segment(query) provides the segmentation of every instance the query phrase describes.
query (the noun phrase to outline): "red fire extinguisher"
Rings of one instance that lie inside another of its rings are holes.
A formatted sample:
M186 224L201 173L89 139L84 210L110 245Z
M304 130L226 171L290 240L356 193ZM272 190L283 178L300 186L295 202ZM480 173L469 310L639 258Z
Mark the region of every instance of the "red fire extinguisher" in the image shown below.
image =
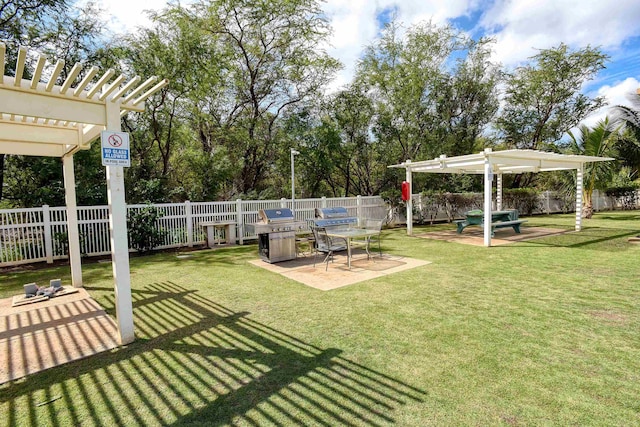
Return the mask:
M403 181L402 184L402 199L403 201L407 201L410 200L411 196L411 190L409 182L405 181Z

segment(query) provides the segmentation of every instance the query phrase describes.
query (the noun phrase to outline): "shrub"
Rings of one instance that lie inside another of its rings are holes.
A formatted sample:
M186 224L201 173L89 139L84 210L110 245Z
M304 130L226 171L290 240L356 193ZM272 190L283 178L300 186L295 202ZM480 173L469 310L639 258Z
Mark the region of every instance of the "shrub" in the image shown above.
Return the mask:
M444 206L440 197L441 193L429 190L421 193L420 204L414 204L414 217L420 225L428 222L432 225L434 220L440 211L444 211Z
M148 252L163 243L165 231L157 225L157 220L163 215L158 208L148 205L139 210L130 211L128 215L128 230L130 246L139 252L144 253Z
M530 215L539 207L540 201L540 193L538 190L530 188L519 188L515 189L506 189L503 193L503 202L506 207L513 209L517 209L521 214Z
M638 187L634 185L630 185L624 186L612 187L605 190L606 195L615 199L614 206L619 205L621 206L623 210L627 210L636 209L638 202Z
M458 193L446 193L441 196L444 198L445 209L449 222L453 221L456 217L461 217L464 212L475 208L482 207L478 200L483 197L472 193L466 193L462 194Z

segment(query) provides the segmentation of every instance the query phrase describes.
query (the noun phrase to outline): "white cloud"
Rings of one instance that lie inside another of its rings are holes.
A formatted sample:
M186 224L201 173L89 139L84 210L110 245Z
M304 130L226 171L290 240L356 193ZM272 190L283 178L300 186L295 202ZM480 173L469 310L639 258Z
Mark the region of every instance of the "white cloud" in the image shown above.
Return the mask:
M537 49L549 48L563 42L571 46L583 47L587 45L600 46L605 49L615 48L627 38L640 35L640 7L637 0L620 0L613 3L598 0L498 0L483 14L479 25L495 36L497 40L495 59L508 66L517 64L535 54Z
M487 32L497 38L495 59L507 66L517 65L536 53L538 49L550 48L564 42L573 47L600 46L610 52L618 53L622 42L634 36L640 36L640 6L637 0L619 0L614 4L600 0L495 0L491 2L479 0L328 0L321 5L333 29L333 34L327 46L322 46L328 53L342 62L345 66L331 85L332 90L337 89L351 81L358 61L367 45L371 44L379 33L378 14L384 10L394 10L399 21L407 26L429 20L439 24L485 9L474 33ZM166 0L96 0L105 9L113 32L133 32L137 27L151 25L144 11L150 9L159 10L166 6ZM628 77L640 78L640 74L621 70L615 77L621 79ZM627 61L625 68L637 69L638 62ZM600 82L593 82L587 89L596 90ZM180 0L181 5L188 5L192 0Z
M468 14L472 9L477 0L438 0L434 1L412 0L399 1L395 0L353 0L349 1L341 0L328 0L323 6L333 30L333 34L327 48L328 53L342 62L344 67L332 84L330 90L336 90L350 82L354 74L357 63L362 54L365 47L373 42L379 33L379 24L376 19L379 13L385 10L394 10L398 20L407 26L426 21L432 20L436 23L444 23L449 19Z
M141 1L137 0L94 0L95 4L104 11L104 19L108 24L108 28L115 33L122 34L135 31L139 27L149 27L151 23L146 12L148 10L154 10L158 11L164 8L167 4L167 0L145 0ZM91 0L81 0L76 4L81 5L88 3Z
M618 105L632 106L627 97L630 95L636 94L637 89L640 88L640 80L630 77L617 84L612 86L608 85L601 86L597 91L596 95L606 97L607 105L583 120L582 124L592 127L599 121L610 115L610 111L611 107Z

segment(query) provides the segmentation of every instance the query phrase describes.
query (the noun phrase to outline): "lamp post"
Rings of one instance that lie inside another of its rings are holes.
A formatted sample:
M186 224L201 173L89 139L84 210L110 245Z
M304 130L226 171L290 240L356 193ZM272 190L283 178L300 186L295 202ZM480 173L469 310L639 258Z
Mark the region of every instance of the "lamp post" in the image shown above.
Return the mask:
M291 207L294 218L295 218L295 182L294 161L294 156L300 154L298 151L293 148L290 148L291 168L291 187L292 199L292 203Z

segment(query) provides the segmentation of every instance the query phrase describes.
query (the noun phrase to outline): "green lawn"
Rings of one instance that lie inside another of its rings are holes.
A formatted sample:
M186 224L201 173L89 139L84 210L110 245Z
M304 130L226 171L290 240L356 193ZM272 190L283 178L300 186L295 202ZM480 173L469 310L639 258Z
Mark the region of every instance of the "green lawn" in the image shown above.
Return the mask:
M119 425L348 425L448 426L463 425L640 425L640 245L628 244L628 237L640 234L640 211L600 213L584 223L584 231L491 248L407 237L404 229L384 230L383 251L433 261L422 267L324 293L246 263L257 256L256 245L194 252L192 258L180 259L168 253L130 259L137 341L128 346L0 386L0 425L106 426ZM82 267L87 290L113 315L113 275L109 264L87 263ZM69 284L69 268L0 273L0 297L20 293L23 284L60 276ZM574 215L530 217L528 224L572 229ZM434 228L454 228L450 223L431 227L415 227L416 234Z

